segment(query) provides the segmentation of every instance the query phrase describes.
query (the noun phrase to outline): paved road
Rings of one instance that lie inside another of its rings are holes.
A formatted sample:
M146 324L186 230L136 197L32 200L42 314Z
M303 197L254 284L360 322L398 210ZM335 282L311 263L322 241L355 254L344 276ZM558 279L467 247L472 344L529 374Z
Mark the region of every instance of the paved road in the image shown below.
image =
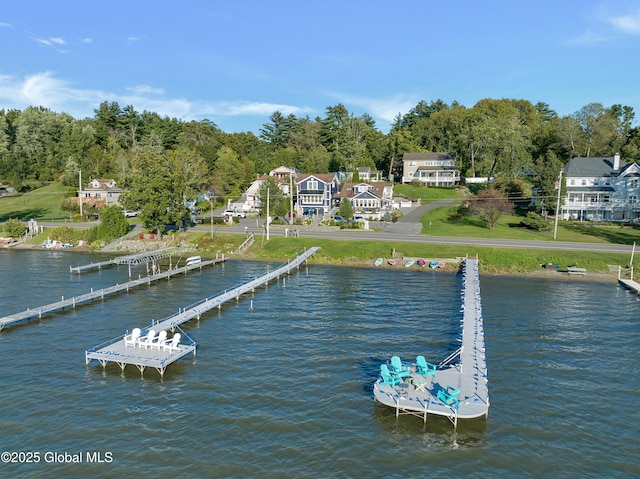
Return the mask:
M370 240L374 238L379 241L392 242L404 242L434 244L449 244L505 248L532 249L626 253L632 253L632 245L616 244L586 243L556 241L470 238L425 235L421 234L422 226L419 219L431 209L454 204L453 200L442 200L437 202L407 210L402 218L395 223L381 225L381 231L350 230L330 231L311 231L299 228L299 234L305 237L342 240ZM230 233L242 235L245 231L259 235L263 233L262 225L264 221L253 218L247 218L232 226L226 226L214 225L214 234ZM92 222L90 223L60 223L72 227L89 227L100 223ZM188 231L210 232L210 225L197 225ZM272 230L271 235L283 235L281 231Z

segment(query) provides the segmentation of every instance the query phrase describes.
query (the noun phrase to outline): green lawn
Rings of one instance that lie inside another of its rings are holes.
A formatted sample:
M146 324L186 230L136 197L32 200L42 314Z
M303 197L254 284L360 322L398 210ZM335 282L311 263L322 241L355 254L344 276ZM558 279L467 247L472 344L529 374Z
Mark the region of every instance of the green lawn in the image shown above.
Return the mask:
M544 231L531 230L520 226L522 216L512 215L506 215L501 217L493 229L489 229L481 217L456 214L457 207L445 207L432 210L422 218L423 234L438 236L445 236L512 239L533 240L553 240L554 221L549 218L549 231ZM640 243L640 228L622 227L618 225L595 225L588 223L578 223L559 221L556 240L561 241L603 243L631 244L635 241Z
M263 243L258 239L247 254L251 258L270 261L285 261L292 258L305 247L320 246L321 250L308 261L325 264L346 265L361 265L372 266L377 257L390 258L393 251L403 254L407 257L431 259L436 258L452 258L479 255L482 272L491 273L512 274L525 273L540 270L540 265L546 263L560 264L562 268L575 263L591 272L610 273L609 265L628 265L630 258L628 254L592 252L584 251L562 251L538 249L519 249L478 247L470 243L466 245L428 244L396 242L364 241L338 241L314 238L294 238L274 237ZM634 267L640 268L640 254L634 258Z
M420 199L422 204L425 204L437 201L442 199L461 198L461 193L459 189L453 188L440 188L420 186L416 186L408 184L394 184L394 194L413 199Z
M16 218L22 220L28 220L32 218L39 220L47 220L69 218L70 214L60 209L60 205L65 196L70 189L58 182L53 183L25 194L16 196L0 198L0 223L11 218Z

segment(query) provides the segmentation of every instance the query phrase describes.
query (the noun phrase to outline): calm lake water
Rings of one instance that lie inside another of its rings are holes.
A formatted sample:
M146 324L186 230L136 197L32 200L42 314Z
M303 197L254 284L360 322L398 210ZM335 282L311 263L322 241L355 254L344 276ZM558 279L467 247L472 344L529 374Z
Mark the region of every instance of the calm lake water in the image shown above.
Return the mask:
M395 417L394 411L373 403L371 388L381 363L395 353L408 361L420 353L435 363L456 349L462 277L446 273L311 266L267 287L185 325L184 329L198 344L197 358L187 357L169 367L163 379L151 368L143 376L131 365L122 373L117 365L84 364L84 350L145 324L265 272L269 264L228 261L223 264L0 331L0 451L39 452L39 464L0 463L0 477L120 478L124 477L389 478L462 477L640 477L640 354L640 300L617 285L553 280L481 277L491 404L488 420L461 421L456 431L445 418ZM70 275L69 268L99 259L88 254L32 251L0 251L0 306L4 315L128 280L127 267L115 267L81 275ZM81 456L83 463L64 463L64 454Z

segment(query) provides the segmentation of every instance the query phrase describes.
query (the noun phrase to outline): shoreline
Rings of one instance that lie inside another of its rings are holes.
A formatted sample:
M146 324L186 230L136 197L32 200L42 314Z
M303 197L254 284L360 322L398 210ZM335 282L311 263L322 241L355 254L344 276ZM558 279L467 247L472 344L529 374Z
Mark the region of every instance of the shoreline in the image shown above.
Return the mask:
M550 279L552 280L617 284L618 280L616 273L596 272L588 272L583 275L570 275L565 271L552 270L543 268L527 272L497 271L492 267L488 271L480 259L480 275L494 277L531 278ZM393 266L386 264L374 266L375 257L368 260L355 260L351 258L346 258L342 261L323 261L315 257L309 258L309 263L328 266L349 267L405 271L412 271L429 272L433 274L457 274L459 270L459 262L447 262L445 267L433 269L426 266L420 266L416 265L406 269L401 263ZM107 255L114 252L114 256L124 255L139 252L139 249L111 251L91 251L88 246L50 250L34 244L20 244L10 247L2 248L8 250L14 250L52 251L70 253L78 252ZM233 254L228 256L227 260L240 260L262 262L276 262L285 260L273 258L269 259L259 258L253 253ZM208 257L207 252L199 252L204 257Z

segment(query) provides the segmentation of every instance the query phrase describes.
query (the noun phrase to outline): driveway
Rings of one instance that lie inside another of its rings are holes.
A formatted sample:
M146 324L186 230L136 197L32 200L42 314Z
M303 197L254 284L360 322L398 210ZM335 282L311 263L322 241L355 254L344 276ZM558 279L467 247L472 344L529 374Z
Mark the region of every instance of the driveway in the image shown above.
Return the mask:
M420 221L421 217L425 215L430 210L442 207L455 205L460 200L450 199L446 199L412 208L406 208L401 210L403 215L397 222L393 223L385 224L382 229L383 233L406 235L420 235L422 231L422 225Z

